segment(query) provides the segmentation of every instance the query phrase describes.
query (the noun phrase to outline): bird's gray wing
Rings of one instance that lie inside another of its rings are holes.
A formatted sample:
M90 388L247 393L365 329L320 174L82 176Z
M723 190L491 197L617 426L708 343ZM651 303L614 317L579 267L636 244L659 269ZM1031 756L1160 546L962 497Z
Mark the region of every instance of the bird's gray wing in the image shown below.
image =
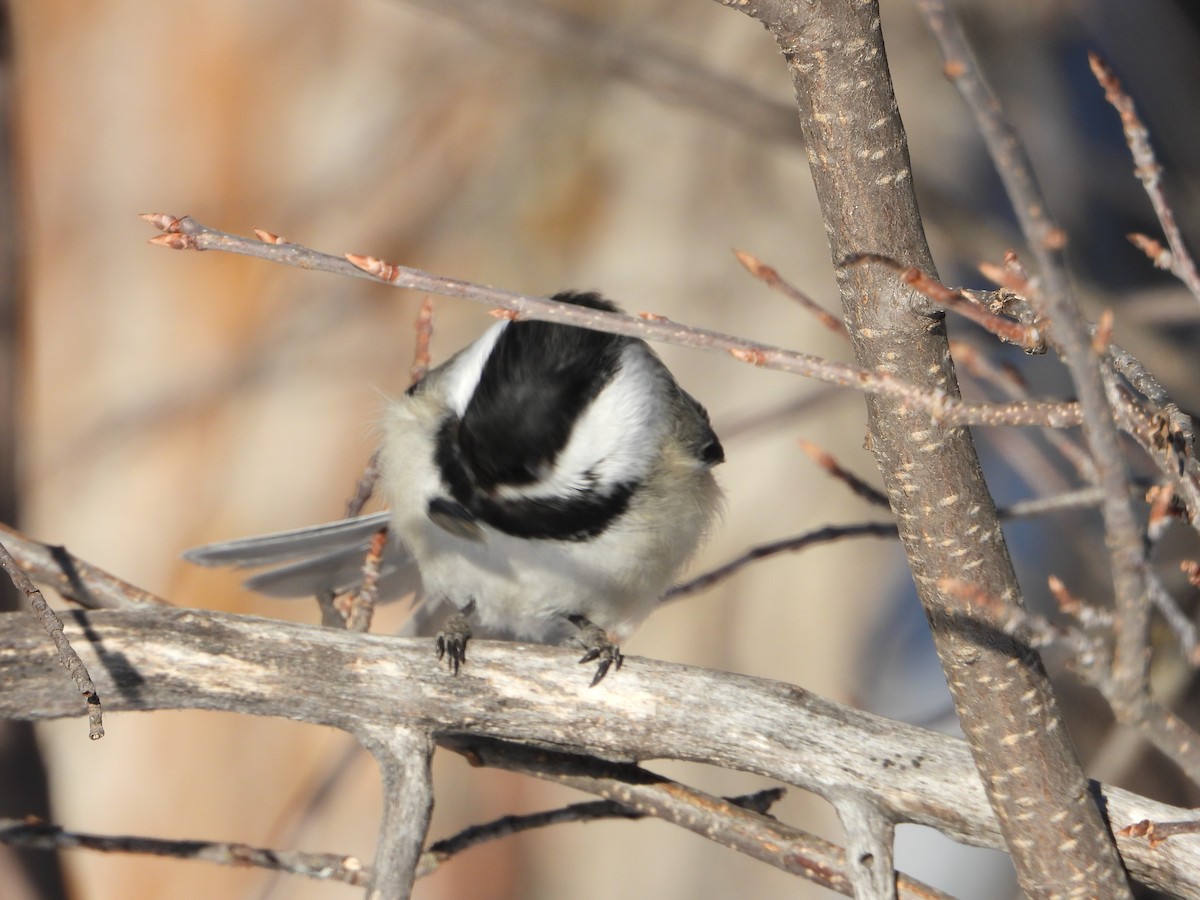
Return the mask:
M245 583L249 589L274 597L301 597L330 592L339 593L356 588L361 583L363 566L371 538L388 523L389 514L385 511L319 525L205 545L187 550L183 555L186 560L202 566L272 567L249 578ZM392 539L385 549L380 565L378 597L382 602L421 592L421 583L417 567L406 547Z
M390 513L384 511L318 525L204 545L183 552L184 559L199 565L211 567L231 566L236 567L250 567L291 560L321 552L361 545L365 548L371 537L387 524Z

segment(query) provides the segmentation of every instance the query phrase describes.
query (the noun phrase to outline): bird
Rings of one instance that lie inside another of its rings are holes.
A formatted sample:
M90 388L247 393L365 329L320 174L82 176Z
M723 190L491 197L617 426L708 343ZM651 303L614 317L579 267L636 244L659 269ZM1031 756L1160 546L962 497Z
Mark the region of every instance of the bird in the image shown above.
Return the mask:
M382 420L378 467L389 510L290 531L206 545L185 552L185 558L200 565L274 566L246 581L248 588L279 597L352 590L361 580L367 543L385 525L389 534L377 585L381 600L415 593L451 609L435 639L436 652L456 675L466 660L467 643L477 631L491 637L583 648L581 663L597 662L592 686L624 662L619 645L640 625L710 531L722 505L722 494L712 471L725 455L705 408L682 388L645 340L561 323L518 318L501 320L388 404ZM619 312L619 306L595 292L564 291L550 299L599 311Z

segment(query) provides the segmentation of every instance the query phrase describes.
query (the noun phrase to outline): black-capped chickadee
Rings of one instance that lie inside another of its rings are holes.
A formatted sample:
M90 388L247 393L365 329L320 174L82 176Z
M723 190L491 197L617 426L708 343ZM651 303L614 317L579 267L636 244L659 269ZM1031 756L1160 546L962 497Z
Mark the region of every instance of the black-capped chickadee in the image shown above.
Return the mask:
M349 591L360 581L365 550L373 534L386 524L391 536L380 570L379 597L387 599L422 590L427 601L447 601L454 609L436 640L457 673L474 623L487 635L546 643L572 643L586 650L582 662L599 660L593 685L623 659L617 645L638 627L700 542L720 506L720 492L711 471L724 455L704 408L679 385L645 341L548 322L505 320L424 377L386 410L379 461L382 483L392 508L385 512L289 532L204 546L186 552L186 559L205 565L277 565L247 581L249 587L275 596ZM608 311L618 308L597 294L565 292L552 299Z

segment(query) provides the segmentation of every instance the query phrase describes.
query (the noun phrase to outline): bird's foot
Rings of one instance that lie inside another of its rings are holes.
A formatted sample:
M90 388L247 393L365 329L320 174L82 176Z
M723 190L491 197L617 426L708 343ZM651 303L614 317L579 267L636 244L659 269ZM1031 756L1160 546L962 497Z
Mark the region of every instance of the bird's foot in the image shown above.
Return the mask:
M437 659L447 658L450 670L456 675L465 659L466 646L472 635L472 631L467 617L474 611L476 601L472 599L464 608L448 616L436 637L435 644Z
M618 645L609 638L605 631L582 615L570 614L565 617L581 631L571 640L574 645L584 649L585 653L580 660L580 664L598 661L598 668L591 682L592 687L599 683L613 666L619 670L623 663L623 656Z

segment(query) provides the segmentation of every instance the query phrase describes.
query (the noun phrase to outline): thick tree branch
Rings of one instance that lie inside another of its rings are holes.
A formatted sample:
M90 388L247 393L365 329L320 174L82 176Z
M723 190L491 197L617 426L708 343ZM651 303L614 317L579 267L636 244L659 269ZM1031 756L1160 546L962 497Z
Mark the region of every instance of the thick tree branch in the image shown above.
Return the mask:
M413 727L407 724L364 722L355 734L376 759L383 777L383 807L372 880L367 896L371 900L389 900L408 897L416 880L433 806L433 792L431 763L434 746L430 729Z
M1053 892L1062 897L1128 896L1128 887L1109 832L1090 794L1039 657L1032 649L1011 638L963 622L961 602L938 588L940 582L966 573L1008 603L1021 604L1021 593L969 432L933 423L888 396L873 394L867 398L871 442L963 728L1016 865L1020 884L1031 897ZM915 198L906 138L888 72L877 1L820 0L799 4L775 0L725 1L765 24L783 52L793 79L806 146L858 364L870 371L882 371L941 395L957 396L958 388L941 317L927 299L898 283L888 267L877 264L846 266L847 261L874 255L935 275Z
M451 676L433 662L430 641L358 634L253 617L158 607L132 611L75 612L64 617L67 632L95 675L109 710L210 709L274 716L341 728L369 744L378 729L409 728L453 744L473 735L629 761L659 758L690 760L758 774L830 797L869 796L892 821L923 823L976 846L1004 847L996 822L963 741L844 707L785 684L631 657L619 676L592 690L576 669L574 653L556 648L479 641L460 676ZM63 684L55 651L27 615L0 616L0 717L39 720L80 714L78 700ZM1200 896L1200 836L1179 836L1153 849L1140 837L1121 837L1119 845L1132 875L1150 885L1179 895ZM1146 819L1165 822L1186 819L1188 813L1115 788L1094 788L1116 827Z

